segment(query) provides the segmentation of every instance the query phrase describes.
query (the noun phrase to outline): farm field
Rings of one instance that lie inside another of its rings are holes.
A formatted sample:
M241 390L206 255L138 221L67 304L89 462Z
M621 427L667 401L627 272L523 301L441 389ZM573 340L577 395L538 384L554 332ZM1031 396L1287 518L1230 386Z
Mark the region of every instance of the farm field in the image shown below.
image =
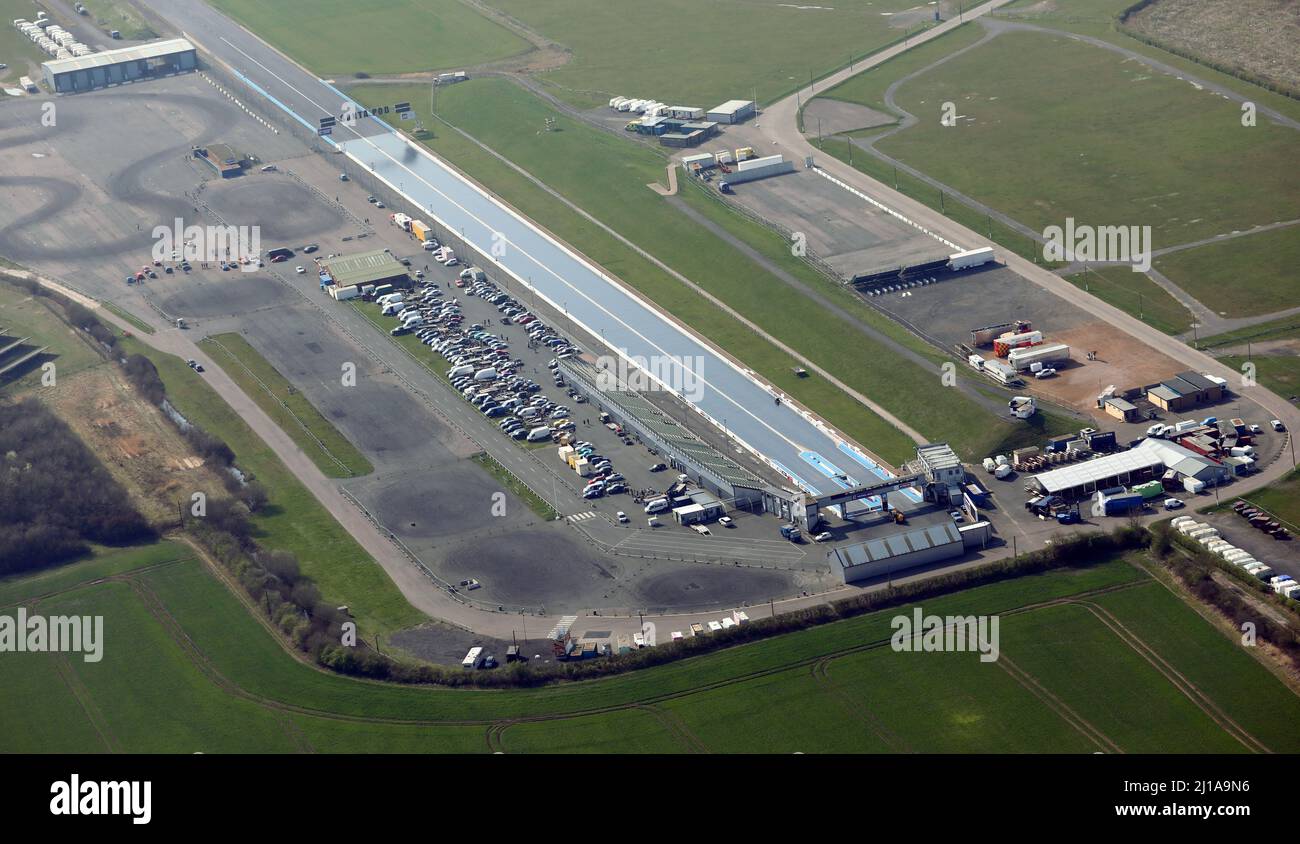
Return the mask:
M1152 264L1156 269L1214 311L1229 317L1254 316L1300 306L1300 275L1296 269L1300 262L1300 224L1208 244L1158 257ZM1280 219L1300 219L1300 186L1289 195L1290 209ZM1300 144L1295 153L1300 155Z
M484 691L401 687L336 677L295 659L197 559L162 560L169 548L142 549L137 565L93 559L66 566L56 578L2 583L8 604L41 594L44 611L101 614L106 618L104 659L98 663L34 653L0 663L0 680L24 690L0 734L0 750L239 751L358 752L792 752L1094 752L1097 739L1016 679L1026 671L1124 750L1242 749L1178 689L1078 605L1057 600L1074 596L1103 605L1191 680L1238 724L1275 752L1295 752L1300 742L1288 728L1300 710L1300 698L1134 565L1119 559L986 585L926 601L924 612L945 615L1003 613L1003 652L1021 672L965 654L894 653L888 646L892 616L910 609L887 610L616 677L528 690ZM96 582L111 568L115 579Z
M1145 274L1133 272L1128 266L1111 266L1091 270L1065 277L1074 285L1168 334L1178 335L1190 330L1193 315L1182 304Z
M780 236L683 187L681 199L836 303L837 309L829 309L790 288L767 269L695 222L645 185L663 177L664 161L658 154L559 115L556 131L537 136L515 132L518 125L539 125L556 113L533 95L503 80L478 80L459 85L439 95L439 115L543 181L549 187L719 298L786 344L809 357L928 436L949 441L963 453L981 452L998 431L972 402L956 391L938 391L923 405L912 400L918 385L936 377L936 372L899 358L897 352L844 321L840 308L927 356L935 352L792 256ZM450 128L441 125L428 145L528 216L545 222L549 229L827 419L886 460L897 463L911 455L912 441L835 387L816 378L798 379L790 373L795 362L737 321L562 204L533 183ZM364 103L371 98L408 96L420 109L413 90L359 86L352 92ZM890 361L888 366L861 367L861 360Z
M754 99L767 103L849 63L931 23L929 9L906 0L849 0L831 5L757 4L734 0L701 4L693 0L664 0L651 4L622 0L593 4L577 0L553 0L544 4L525 0L485 0L490 5L573 51L569 63L540 75L562 97L579 105L599 105L616 95L640 96L708 108L730 99ZM665 21L675 21L670 31L664 31ZM646 37L655 32L668 37Z
M336 478L355 477L373 472L373 465L280 373L238 334L229 333L204 338L200 343L227 372L234 381L278 424L327 476Z
M214 5L314 72L327 76L401 74L422 71L456 69L515 56L529 49L527 41L456 0L373 0L362 5L344 0L279 0L272 4L248 0L214 0Z
M300 560L303 572L313 580L327 599L348 604L361 629L383 633L424 622L425 616L410 605L389 578L264 443L204 381L179 358L153 350L131 337L120 341L125 353L142 353L154 363L166 387L169 400L182 415L227 443L236 454L238 465L262 483L268 492L270 504L252 517L256 539L268 549L292 551Z

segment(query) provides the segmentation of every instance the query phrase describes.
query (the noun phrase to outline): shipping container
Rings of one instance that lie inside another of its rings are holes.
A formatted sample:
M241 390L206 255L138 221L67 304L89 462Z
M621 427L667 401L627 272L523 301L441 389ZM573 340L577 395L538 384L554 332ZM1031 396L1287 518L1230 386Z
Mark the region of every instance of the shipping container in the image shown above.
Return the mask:
M1158 481L1151 481L1132 487L1132 492L1140 495L1147 500L1165 495L1164 494L1164 489L1162 484Z
M346 287L334 287L330 288L330 294L336 301L345 301L356 298L360 295L358 289L354 286Z

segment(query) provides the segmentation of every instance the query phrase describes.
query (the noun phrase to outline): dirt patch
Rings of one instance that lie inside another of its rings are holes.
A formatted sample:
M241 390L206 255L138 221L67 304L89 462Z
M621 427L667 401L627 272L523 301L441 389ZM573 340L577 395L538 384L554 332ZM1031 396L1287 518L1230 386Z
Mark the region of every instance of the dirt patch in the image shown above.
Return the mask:
M1163 44L1199 57L1209 64L1263 80L1293 92L1300 92L1300 64L1295 60L1300 51L1300 6L1292 0L1235 0L1231 3L1214 0L1159 0L1128 18L1126 27Z
M161 412L139 396L111 365L105 364L60 379L57 388L41 391L40 396L47 406L69 425L116 479L124 486L137 509L156 525L174 524L177 501L188 500L193 491L202 490L211 495L224 495L223 487L218 476L193 453L172 425L163 418Z
M1058 375L1052 378L1032 381L1033 392L1088 413L1102 422L1111 419L1096 407L1096 398L1107 386L1114 385L1122 391L1132 387L1153 383L1169 377L1186 368L1172 359L1155 352L1118 328L1103 322L1090 322L1053 333L1046 341L1050 343L1063 343L1070 346L1072 363L1058 368ZM1097 360L1087 361L1088 351L1097 351Z

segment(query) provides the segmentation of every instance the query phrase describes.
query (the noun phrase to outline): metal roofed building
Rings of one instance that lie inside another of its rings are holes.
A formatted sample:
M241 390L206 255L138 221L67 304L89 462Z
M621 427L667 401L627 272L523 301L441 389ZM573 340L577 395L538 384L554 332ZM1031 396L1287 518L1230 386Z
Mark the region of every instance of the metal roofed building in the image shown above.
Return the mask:
M1232 470L1216 461L1174 443L1154 438L1146 438L1134 448L1083 462L1066 466L1033 476L1032 480L1042 493L1058 495L1068 499L1083 498L1101 489L1138 483L1158 477L1168 470L1214 485L1231 480Z
M375 251L321 260L320 265L334 280L338 287L390 283L401 285L407 284L409 280L405 266L384 249Z
M755 115L755 105L754 101L738 100L730 100L711 109L706 115L706 119L713 122L731 124L740 123Z
M94 53L83 56L42 62L42 70L47 86L56 93L69 93L88 90L194 70L197 66L196 49L190 41L180 38L152 42L125 48Z
M864 580L960 556L965 552L965 542L956 525L946 517L942 522L895 533L836 548L830 555L845 584Z

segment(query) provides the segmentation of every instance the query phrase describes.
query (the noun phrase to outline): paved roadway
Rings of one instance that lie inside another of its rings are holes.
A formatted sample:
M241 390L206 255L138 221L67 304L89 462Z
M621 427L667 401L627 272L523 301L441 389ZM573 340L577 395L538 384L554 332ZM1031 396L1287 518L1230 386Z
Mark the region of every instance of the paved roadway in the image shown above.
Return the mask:
M659 360L663 386L681 395L683 385L700 384L704 389L690 405L796 484L815 494L843 486L821 477L827 467L856 484L890 475L858 447L845 454L845 439L806 411L777 400L777 393L712 346L659 312L650 304L435 157L376 118L357 120L355 126L338 125L332 138L356 165L367 169L431 218L474 246L484 259L525 285L588 332L587 346L604 354L601 343L622 356ZM215 10L196 0L179 0L157 10L212 55L243 77L260 95L314 129L320 116L340 115L345 96L326 81L321 81Z

